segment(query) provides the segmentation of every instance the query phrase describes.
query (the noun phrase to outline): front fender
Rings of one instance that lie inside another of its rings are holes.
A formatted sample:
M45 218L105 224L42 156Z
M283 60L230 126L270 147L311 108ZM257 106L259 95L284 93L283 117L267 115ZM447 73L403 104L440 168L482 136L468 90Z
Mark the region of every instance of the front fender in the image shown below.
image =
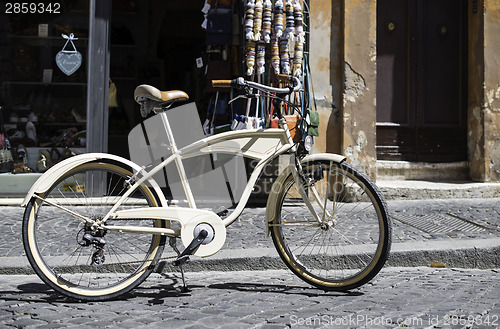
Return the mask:
M41 176L38 179L33 185L27 194L20 206L26 206L35 193L40 194L46 192L52 185L55 182L68 171L82 164L98 160L112 160L123 164L132 168L133 171L139 171L143 168L127 159L114 155L102 153L84 153L69 158L56 164L50 168ZM154 180L151 178L149 182L159 197L162 205L166 206L167 202L160 188Z
M338 163L340 163L346 160L346 157L338 154L326 153L320 153L316 154L313 154L305 156L301 161L302 164L304 164L311 161L332 161Z
M269 230L268 223L274 220L275 216L277 215L278 205L281 200L279 200L279 195L282 187L285 183L288 176L292 173L292 169L295 164L289 164L280 174L272 186L271 191L268 197L266 208L266 234L269 235ZM309 162L316 161L330 161L338 163L341 163L346 160L346 157L337 154L323 153L308 155L301 159L301 164L305 164Z

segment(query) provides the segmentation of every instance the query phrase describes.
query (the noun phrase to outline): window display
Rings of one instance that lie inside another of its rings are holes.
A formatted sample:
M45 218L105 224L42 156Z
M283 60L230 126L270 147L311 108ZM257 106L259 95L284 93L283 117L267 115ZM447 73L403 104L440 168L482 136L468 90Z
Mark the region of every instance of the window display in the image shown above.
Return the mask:
M308 89L306 100L292 95L290 101L301 104L302 114L306 115L312 104L307 63L307 44L308 0L194 0L189 2L120 0L66 0L53 2L53 6L33 9L13 6L7 10L6 2L0 1L0 103L4 120L3 134L8 143L1 144L0 197L23 196L40 175L61 160L78 153L91 152L107 152L128 158L127 133L142 120L132 96L136 85L147 83L163 90L181 89L197 104L200 117L208 134L224 131L234 126L264 126L270 123L271 104L254 100L229 102L230 93L211 86L212 79L230 79L241 75L268 85L279 86L278 74L296 75ZM282 113L292 115L285 107Z
M43 7L32 8L28 2L26 9L14 4L9 7L7 3L1 2L2 12L0 18L0 106L2 106L3 132L9 143L9 150L13 160L13 166L2 166L5 170L0 175L0 195L22 193L28 190L34 181L53 164L73 154L85 152L86 140L86 101L87 97L86 54L88 45L89 15L89 0L65 0L51 3L50 8L46 2Z

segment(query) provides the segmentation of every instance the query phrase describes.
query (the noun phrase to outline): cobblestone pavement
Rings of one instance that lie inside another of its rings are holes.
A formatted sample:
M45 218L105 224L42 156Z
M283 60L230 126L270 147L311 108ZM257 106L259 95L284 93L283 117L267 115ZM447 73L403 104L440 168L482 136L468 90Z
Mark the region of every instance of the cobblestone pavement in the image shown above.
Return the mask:
M65 299L48 288L35 275L0 275L0 320L4 328L57 328L61 327L112 328L328 328L500 328L500 276L497 270L415 268L386 268L370 283L349 293L322 292L307 285L287 271L281 270L229 272L186 273L192 290L184 294L178 290L179 278L171 275L153 275L142 285L119 300L103 302L81 303Z
M415 241L441 240L452 239L482 239L500 237L500 198L498 199L477 199L443 200L395 201L388 202L389 210L392 218L393 228L393 243ZM268 248L274 248L271 239L266 237L264 222L265 212L265 207L247 208L240 217L227 230L227 238L223 249ZM4 238L0 239L0 254L4 257L12 257L24 255L21 234L21 227L24 208L16 207L0 207L1 218L0 223L0 230ZM459 226L451 227L447 221L442 226L436 225L424 232L418 222L414 220L427 215L427 222L439 224L439 220L454 219L460 224L469 222L479 230L469 229ZM443 227L449 228L446 230L432 229Z
M395 328L399 327L422 328L500 328L500 308L498 298L500 293L499 269L461 269L418 267L406 268L385 268L369 283L349 293L326 293L311 287L286 270L215 272L188 272L187 277L192 292L180 293L181 278L176 274L154 274L139 287L119 300L95 303L80 303L65 299L51 290L34 275L0 275L0 321L2 327L33 328L81 327L138 328L288 328ZM393 243L411 242L477 240L500 237L500 199L468 199L457 200L393 201L388 203L393 222ZM265 208L249 208L228 230L228 237L223 249L274 248L271 239L266 238L263 221ZM0 243L0 257L18 257L24 255L21 238L22 207L1 207L0 232L4 233Z

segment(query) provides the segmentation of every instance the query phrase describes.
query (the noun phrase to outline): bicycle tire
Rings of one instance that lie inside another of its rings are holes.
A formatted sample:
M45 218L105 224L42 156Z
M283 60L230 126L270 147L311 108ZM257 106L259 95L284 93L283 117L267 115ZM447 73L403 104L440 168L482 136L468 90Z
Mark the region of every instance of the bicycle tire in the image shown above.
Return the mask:
M358 287L368 282L380 271L389 255L391 242L391 225L385 200L376 185L363 173L347 162L339 163L327 160L316 160L303 164L303 173L307 181L306 194L312 202L320 220L315 219L300 196L291 173L280 183L276 204L269 209L272 220L268 224L274 244L280 256L291 271L307 283L327 291L347 291ZM315 198L313 191L317 192ZM325 208L328 212L321 211Z
M113 299L129 291L141 283L150 275L163 251L166 237L160 235L127 233L114 230L96 231L92 235L104 239L104 246L88 242L90 236L83 238L83 234L91 232L85 222L53 205L57 204L78 214L97 218L104 215L128 187L126 181L133 175L124 165L116 161L103 161L98 160L79 165L67 172L51 185L47 191L30 200L25 211L23 221L23 242L27 257L36 274L53 289L66 296L85 301L93 301ZM121 209L133 207L151 207L158 206L157 197L144 183L126 201ZM161 220L134 220L133 225L166 227L166 223ZM113 219L109 219L105 225L113 225ZM127 221L121 220L119 225L126 225Z

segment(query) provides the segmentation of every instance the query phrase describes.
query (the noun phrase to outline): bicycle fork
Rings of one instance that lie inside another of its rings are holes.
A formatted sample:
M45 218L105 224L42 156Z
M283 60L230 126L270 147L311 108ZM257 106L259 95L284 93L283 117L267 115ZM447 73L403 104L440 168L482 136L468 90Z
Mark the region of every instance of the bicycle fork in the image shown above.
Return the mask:
M292 153L292 157L291 161L294 165L292 167L292 174L297 187L297 189L306 206L313 216L316 221L321 224L325 221L325 218L330 218L332 214L326 209L327 202L327 198L325 196L325 200L321 200L321 199L315 187L311 185L309 189L315 201L323 213L321 217L319 216L307 194L306 188L309 184L308 183L308 178L304 176L302 164L296 155ZM319 176L313 178L318 179L323 178L323 173L321 168L318 168L318 173L313 176Z

